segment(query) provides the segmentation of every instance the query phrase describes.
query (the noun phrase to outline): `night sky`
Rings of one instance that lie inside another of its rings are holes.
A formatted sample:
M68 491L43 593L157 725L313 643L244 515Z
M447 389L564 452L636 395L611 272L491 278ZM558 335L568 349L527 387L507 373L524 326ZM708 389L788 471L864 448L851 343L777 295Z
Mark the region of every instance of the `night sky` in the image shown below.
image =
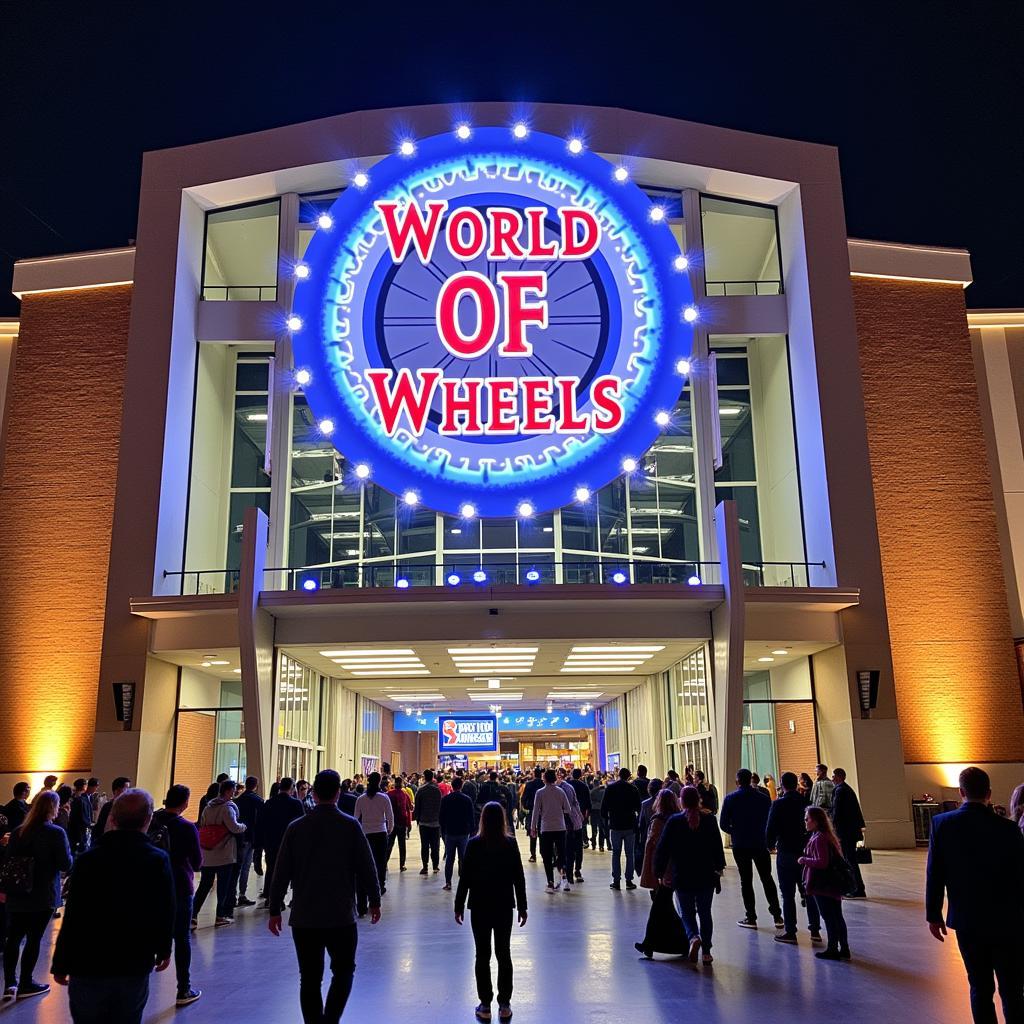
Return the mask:
M9 293L12 263L17 258L121 245L134 236L142 152L227 136L355 110L439 102L502 100L617 106L766 134L838 145L843 169L848 229L850 236L969 248L976 282L966 293L970 308L1024 306L1024 215L1020 191L1024 182L1024 5L1010 0L842 5L857 15L821 13L827 2L762 5L721 4L722 15L698 13L705 4L517 3L315 3L297 4L145 2L76 4L0 0L0 315L17 315L17 302Z

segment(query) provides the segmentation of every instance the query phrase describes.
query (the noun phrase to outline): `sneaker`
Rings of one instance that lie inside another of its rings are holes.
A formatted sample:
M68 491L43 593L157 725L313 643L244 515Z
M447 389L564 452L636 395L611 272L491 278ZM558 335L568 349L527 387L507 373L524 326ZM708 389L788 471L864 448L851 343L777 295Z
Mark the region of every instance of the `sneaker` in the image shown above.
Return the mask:
M705 952L702 957L702 963L706 966L710 966L713 962L714 958L710 952Z
M820 931L810 931L810 938L813 943L821 943L823 939Z
M484 1022L489 1022L491 1019L491 1012L490 1005L481 1003L475 1009L475 1015L477 1020Z
M826 949L815 953L816 958L821 960L838 961L843 959L842 955L838 950L830 949Z
M628 890L633 890L637 889L637 885L632 881L627 880L624 887Z
M401 865L399 870L401 871L399 872L403 872L407 871L407 867L405 865Z
M636 942L634 945L635 949L642 954L646 959L653 959L653 951L649 950L642 942Z
M844 894L844 898L849 899L866 899L866 892L862 890L860 891L856 891Z
M688 959L690 963L697 963L699 954L701 947L701 939L695 936L690 942L688 953Z
M425 867L418 873L422 876L427 876L428 874L428 869Z
M439 873L439 869L440 870L438 866L434 866L433 869L433 873Z
M190 930L193 931L197 930L198 926L198 921L196 918L192 918L190 924Z
M839 950L839 956L841 960L847 961L851 960L851 953L848 947Z
M199 999L202 994L202 990L195 990L191 988L178 992L175 1002L176 1006L184 1006L193 1003Z
M552 894L558 891L554 885L549 883L545 888L545 893Z
M747 917L737 922L738 925L743 928L756 929L757 927L756 919Z
M610 884L609 888L617 891L621 891L621 885L618 881L614 881Z
M236 907L250 907L256 905L256 901L250 899L245 896L242 896L237 899L236 903Z
M16 998L17 990L16 985L9 985L4 989L3 998L12 1000Z
M774 925L777 929L783 930L785 926L784 920L781 915L773 915L773 919Z
M234 923L234 919L230 917L219 917L215 919L215 927L219 927L231 925Z
M572 886L569 879L567 878L562 880L562 890L568 893L572 891Z
M450 891L452 890L452 886L450 883L446 883L443 887L443 891Z
M537 858L534 854L529 857L529 862L533 863L537 862Z
M18 1000L47 994L50 990L49 984L42 983L37 983L33 981L19 984L15 995Z
M584 882L584 878L580 872L575 872L575 882L578 884Z
M499 1020L509 1020L512 1016L512 1010L509 1004L505 1004L503 1005L499 1004Z
M774 941L781 943L796 945L798 941L797 935L795 933L785 932L774 935Z

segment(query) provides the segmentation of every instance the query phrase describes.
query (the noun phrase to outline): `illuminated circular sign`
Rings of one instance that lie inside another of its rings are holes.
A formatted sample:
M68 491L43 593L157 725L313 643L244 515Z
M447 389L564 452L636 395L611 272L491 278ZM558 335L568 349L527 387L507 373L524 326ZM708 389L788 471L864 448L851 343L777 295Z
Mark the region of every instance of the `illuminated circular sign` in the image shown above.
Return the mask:
M682 391L676 364L691 352L692 296L678 245L662 208L605 159L550 135L486 128L409 143L355 179L322 218L296 275L295 303L290 321L296 364L310 407L335 446L382 487L454 516L467 506L483 517L515 515L525 507L540 512L569 504L613 480L654 442Z

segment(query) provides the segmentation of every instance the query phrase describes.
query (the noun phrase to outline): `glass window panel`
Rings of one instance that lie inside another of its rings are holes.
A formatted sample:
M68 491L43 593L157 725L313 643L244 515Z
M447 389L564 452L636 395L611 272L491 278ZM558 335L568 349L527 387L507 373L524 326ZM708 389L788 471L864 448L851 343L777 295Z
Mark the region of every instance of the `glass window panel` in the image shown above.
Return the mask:
M263 492L233 493L230 498L229 513L227 557L227 569L233 571L238 570L241 562L241 551L242 531L245 511L251 507L258 507L265 513L269 513L270 497L269 491Z
M745 700L767 700L772 698L771 685L771 677L769 671L744 672L743 681L743 695Z
M761 543L757 499L757 489L753 487L740 487L718 486L716 492L716 501L736 500L739 522L742 561L748 564L760 564L763 559Z
M335 526L332 508L332 491L327 488L292 495L291 505L289 545L289 558L291 567L314 565L331 561L331 535ZM353 529L358 529L358 520L349 526Z
M739 481L747 482L756 481L757 475L755 459L754 436L750 402L750 392L746 390L719 390L719 412L722 441L722 466L715 474L716 482Z
M563 548L567 550L594 551L598 550L598 529L597 518L591 508L582 508L566 507L561 511L562 541Z
M269 477L264 471L267 428L267 400L264 396L248 395L237 395L235 402L235 417L233 439L231 485L235 487L266 487L270 485Z
M409 509L403 508L398 518L399 554L405 554L435 550L436 545L436 536L435 513L430 510L421 508Z
M394 495L375 485L370 485L365 488L365 520L367 536L367 557L393 557L396 552L396 501Z
M478 518L468 519L451 516L443 516L443 542L446 550L478 550L480 546L481 534L481 522Z
M516 549L516 521L512 518L496 518L483 520L482 527L483 548L488 549Z
M544 513L520 520L518 524L518 548L554 548L554 520L553 513Z
M701 220L708 294L778 294L781 290L781 280L776 213L774 208L708 196L701 196Z
M269 363L266 359L255 362L239 359L236 365L236 391L243 392L267 392L269 379Z
M749 386L749 368L745 354L737 356L716 348L716 370L719 387L730 387L734 386L743 387Z
M279 244L278 240L279 200L268 202L230 209L210 211L207 215L203 278L203 298L209 300L276 301L276 288Z
M291 483L293 488L320 484L340 478L339 457L332 443L322 435L304 396L297 395L293 397L292 434Z
M698 515L696 491L693 487L673 487L664 483L659 486L661 514L661 557L681 561L700 562ZM637 551L637 544L632 550Z

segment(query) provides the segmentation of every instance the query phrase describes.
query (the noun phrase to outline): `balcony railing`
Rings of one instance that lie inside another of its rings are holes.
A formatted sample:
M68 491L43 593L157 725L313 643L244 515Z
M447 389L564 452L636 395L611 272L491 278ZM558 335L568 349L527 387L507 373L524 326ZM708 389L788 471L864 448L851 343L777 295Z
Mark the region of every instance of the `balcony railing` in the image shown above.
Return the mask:
M490 560L474 561L463 555L438 564L409 558L366 562L350 562L300 567L264 569L264 591L318 591L322 590L445 587L450 589L514 585L591 585L613 587L656 584L691 586L720 583L720 563L703 561L658 561L608 557L593 560L496 562ZM760 561L743 563L744 584L751 587L807 587L811 568L825 568L825 563ZM241 572L236 569L165 572L165 578L180 580L179 593L184 595L236 593Z

